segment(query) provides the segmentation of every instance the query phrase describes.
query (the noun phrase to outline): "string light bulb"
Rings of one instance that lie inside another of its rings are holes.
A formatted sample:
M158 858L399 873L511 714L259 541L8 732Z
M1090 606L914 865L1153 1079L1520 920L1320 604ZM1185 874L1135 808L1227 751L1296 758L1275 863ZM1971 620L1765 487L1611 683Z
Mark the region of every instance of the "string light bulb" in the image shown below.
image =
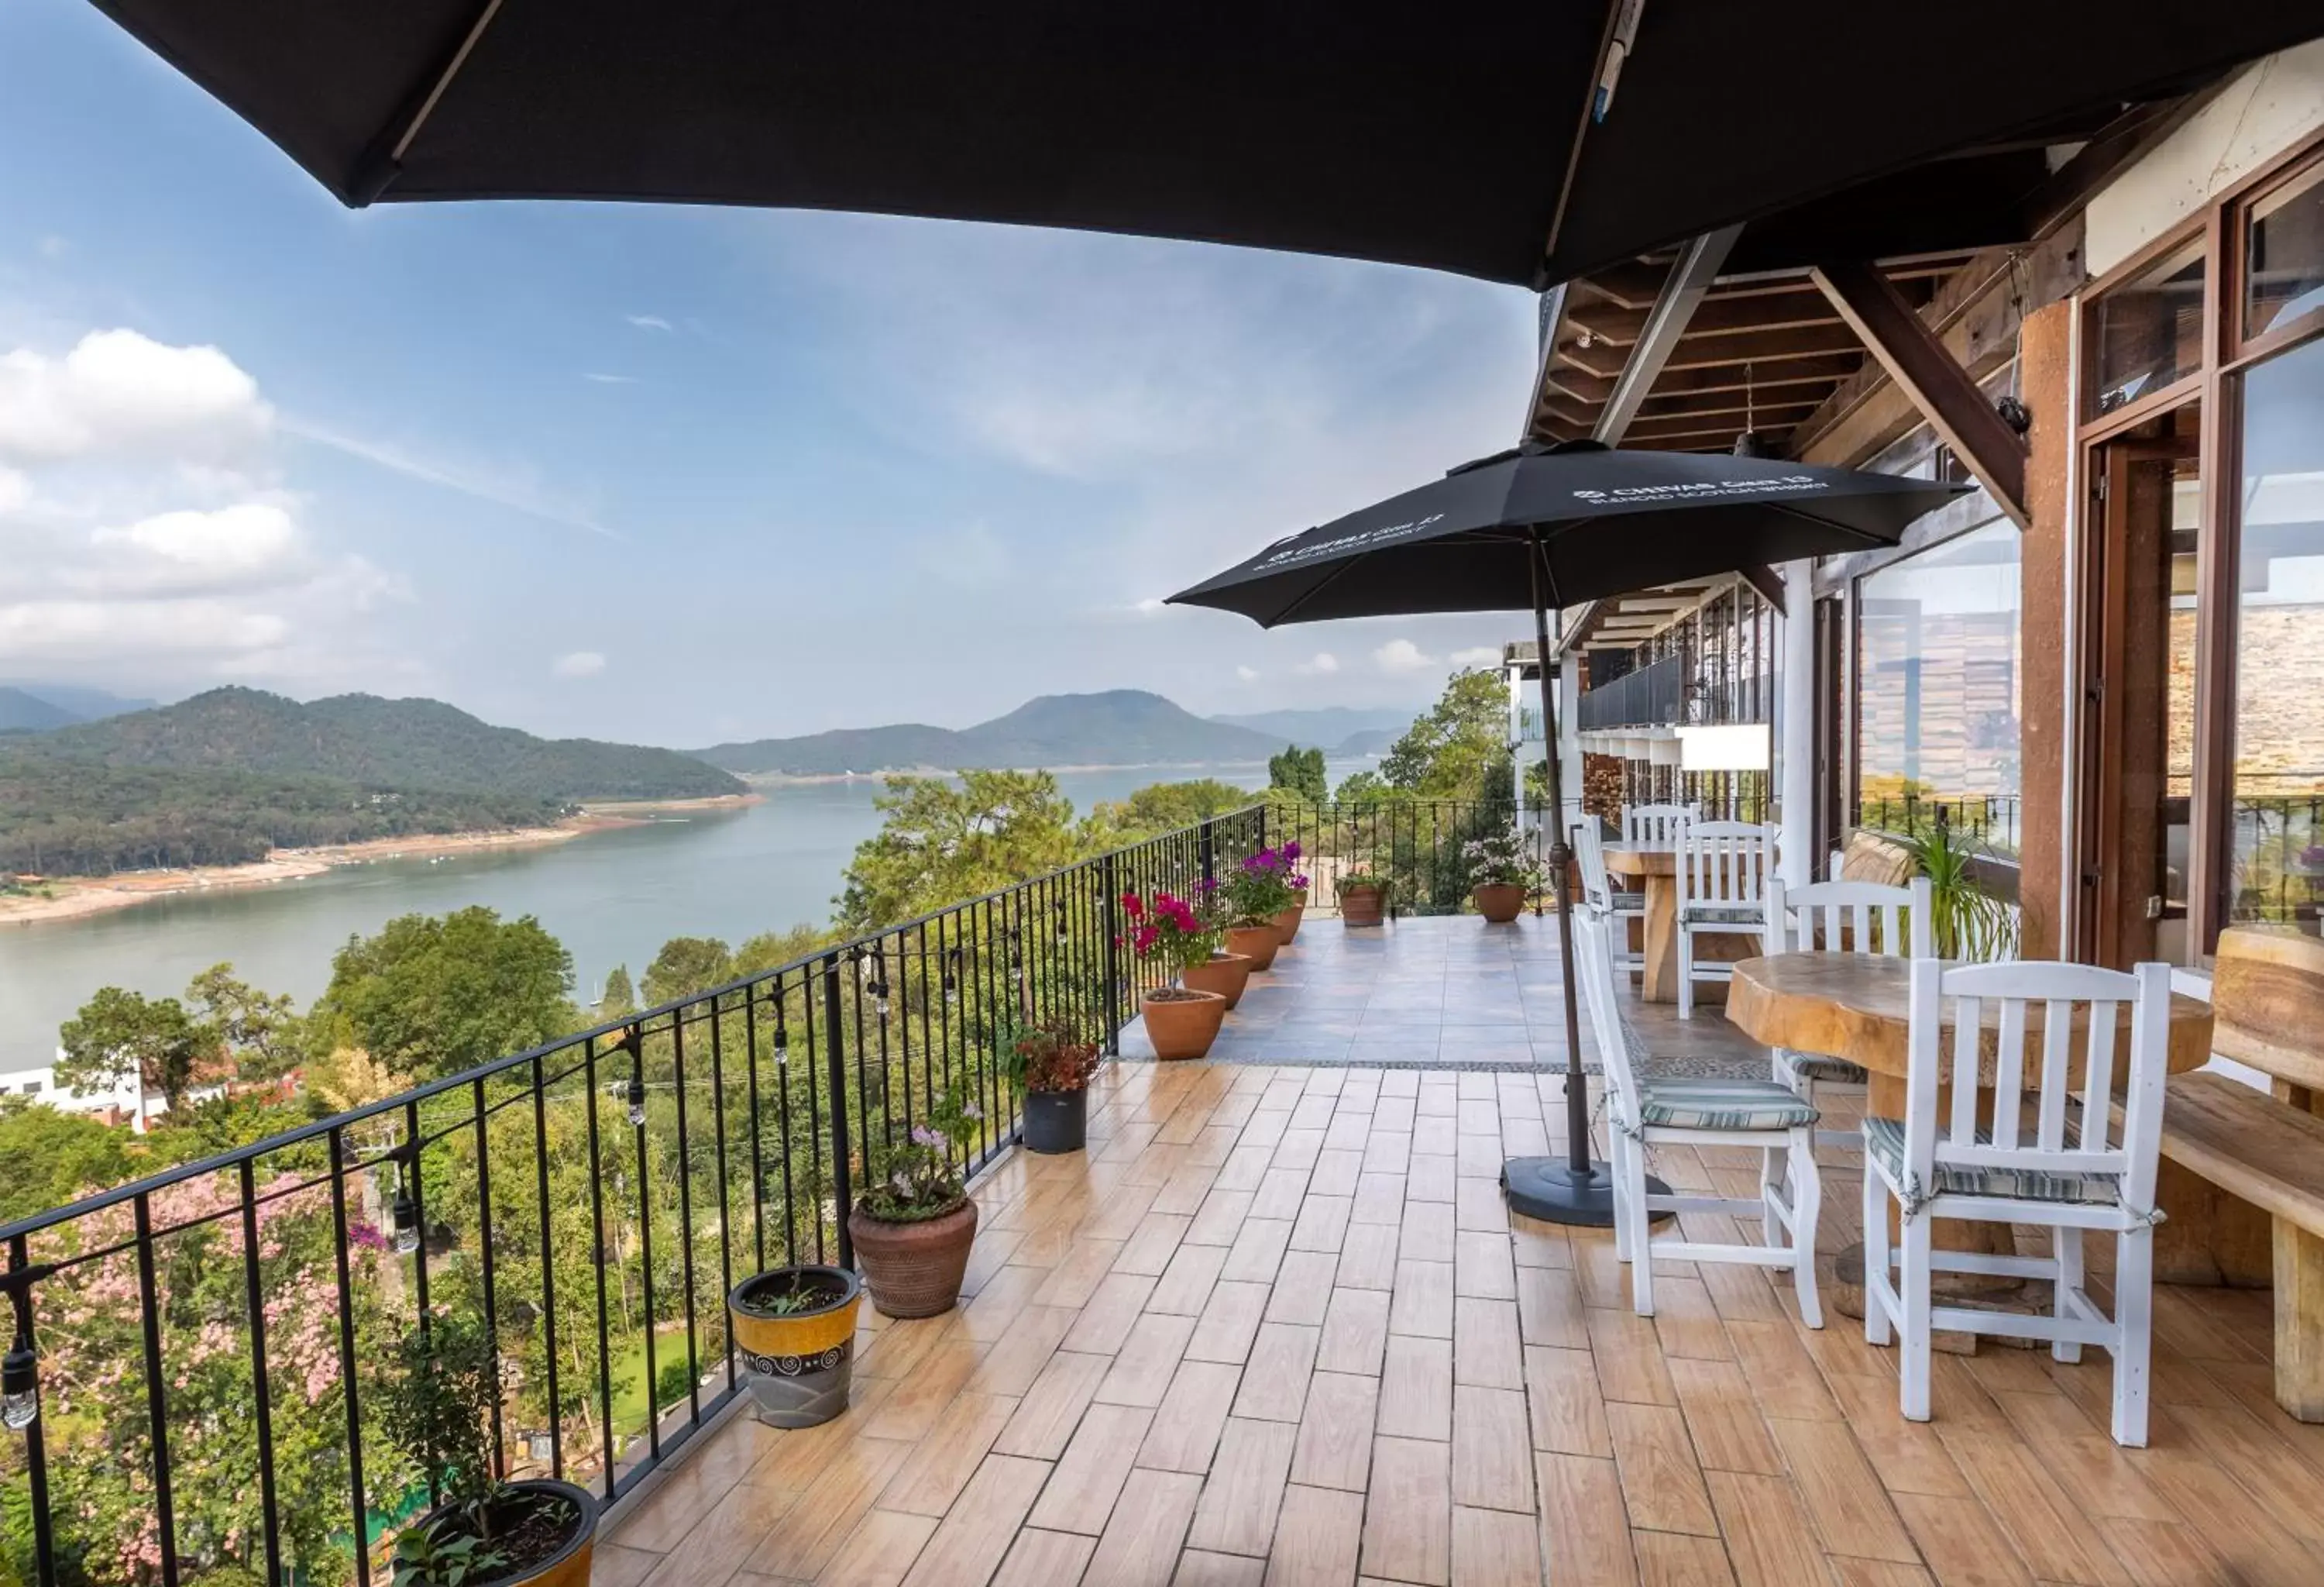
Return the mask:
M394 1251L400 1255L410 1255L420 1249L420 1240L417 1208L408 1190L399 1187L392 1205Z
M788 1042L787 1028L779 1022L774 1034L773 1042L773 1056L779 1066L787 1065L788 1053Z
M11 1431L23 1432L38 1420L39 1407L36 1352L20 1337L0 1363L0 1421Z
M632 1126L641 1127L646 1123L646 1091L641 1077L633 1075L629 1082L626 1095L628 1117Z

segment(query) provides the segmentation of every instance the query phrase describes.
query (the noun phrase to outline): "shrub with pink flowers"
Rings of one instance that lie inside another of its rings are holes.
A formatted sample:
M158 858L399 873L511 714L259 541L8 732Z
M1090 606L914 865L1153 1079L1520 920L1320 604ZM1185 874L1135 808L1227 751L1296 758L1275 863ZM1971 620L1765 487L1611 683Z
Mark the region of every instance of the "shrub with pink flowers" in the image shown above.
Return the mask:
M1202 907L1170 893L1157 890L1148 899L1133 892L1124 894L1120 906L1130 926L1125 939L1139 957L1167 965L1174 984L1186 969L1208 961L1219 943L1221 933Z
M870 1180L857 1203L869 1216L887 1222L923 1222L954 1211L966 1199L963 1165L982 1111L954 1084L947 1086L908 1130L906 1139L876 1153Z
M1277 847L1261 849L1248 857L1227 877L1222 890L1229 920L1239 927L1262 925L1297 903L1297 890L1308 887L1310 879L1299 871L1302 847L1295 839Z

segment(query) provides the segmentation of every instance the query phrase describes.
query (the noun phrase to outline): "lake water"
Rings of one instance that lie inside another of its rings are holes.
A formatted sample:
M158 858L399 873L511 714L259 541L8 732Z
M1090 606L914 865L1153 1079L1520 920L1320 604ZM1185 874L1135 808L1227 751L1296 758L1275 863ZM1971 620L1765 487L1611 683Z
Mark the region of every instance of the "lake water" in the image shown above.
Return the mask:
M678 935L711 936L736 944L760 932L829 920L843 870L856 845L879 829L876 780L776 786L758 806L599 832L540 848L425 860L382 861L271 886L180 895L77 920L0 927L0 1070L39 1066L53 1056L56 1030L97 988L110 983L151 995L180 995L192 974L226 960L252 984L308 1002L327 983L331 955L352 936L371 934L393 917L484 904L509 918L532 914L572 952L579 992L586 1001L615 964L639 974L666 940ZM1078 813L1158 780L1206 775L1255 789L1267 781L1264 765L1188 771L1146 769L1059 774L1058 782ZM1333 784L1360 766L1332 766Z

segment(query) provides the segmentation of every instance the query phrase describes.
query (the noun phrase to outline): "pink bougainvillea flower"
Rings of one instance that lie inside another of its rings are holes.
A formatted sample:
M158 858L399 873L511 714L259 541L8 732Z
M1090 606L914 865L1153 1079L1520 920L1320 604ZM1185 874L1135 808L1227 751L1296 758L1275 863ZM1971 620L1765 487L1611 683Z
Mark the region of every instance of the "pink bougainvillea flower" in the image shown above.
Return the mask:
M1122 895L1121 903L1125 913L1134 920L1144 914L1144 904L1136 892L1129 892Z

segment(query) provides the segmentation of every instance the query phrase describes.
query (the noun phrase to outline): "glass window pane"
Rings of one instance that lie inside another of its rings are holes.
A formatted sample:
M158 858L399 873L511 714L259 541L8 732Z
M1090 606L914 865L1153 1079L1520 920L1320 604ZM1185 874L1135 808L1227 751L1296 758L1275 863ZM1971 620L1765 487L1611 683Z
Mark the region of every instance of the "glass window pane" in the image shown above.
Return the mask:
M2233 798L2234 850L2228 911L2230 919L2290 921L2315 934L2324 897L2324 343L2310 343L2253 368L2244 383L2236 632L2236 710Z
M2096 374L2096 412L2103 415L2200 369L2205 263L2203 244L2199 238L2098 299L2092 309L2089 327Z
M1997 850L2015 849L2020 786L2020 540L2015 526L2001 521L1936 546L1864 577L1858 584L1858 820L1867 826L1909 832L1943 805L1950 821L1982 834Z
M2324 308L2324 163L2258 201L2251 210L2246 229L2246 282L2245 291L2244 335L2248 338Z

